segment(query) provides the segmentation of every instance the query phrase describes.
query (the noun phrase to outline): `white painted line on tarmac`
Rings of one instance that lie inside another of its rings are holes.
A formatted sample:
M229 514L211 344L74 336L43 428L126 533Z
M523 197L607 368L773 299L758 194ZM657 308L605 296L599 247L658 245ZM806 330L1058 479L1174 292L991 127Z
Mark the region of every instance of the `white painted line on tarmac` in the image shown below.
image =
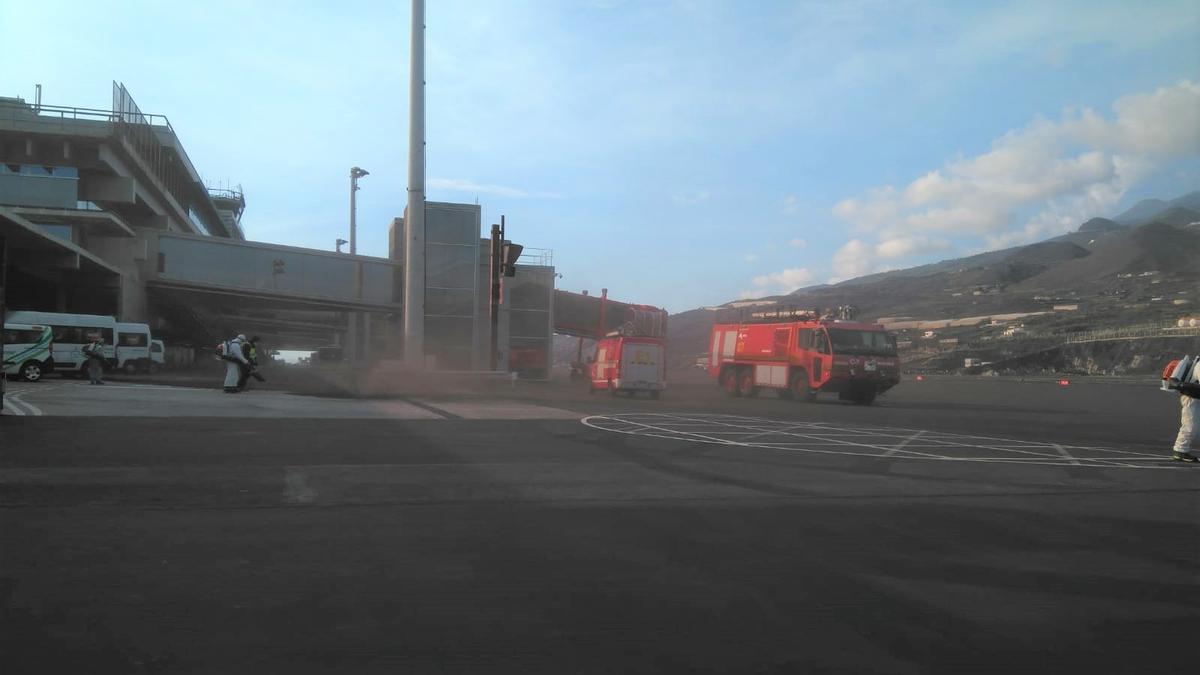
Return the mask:
M878 429L867 435L900 437L897 431L913 432L907 440L922 438L921 448L932 442L945 449L983 449L1025 455L979 456L920 453L907 448L903 440L899 446L882 446L835 439L827 435L795 433L795 429L804 427L793 422L774 421L782 427L775 435L790 436L798 440L786 444L775 442L746 442L750 439L771 434L761 425L772 421L726 415L698 415L701 419L663 413L592 415L581 420L585 426L611 432L680 441L691 441L776 451L885 457L901 452L903 457L944 461L1054 466L1085 466L1097 468L1174 469L1162 464L1171 458L1158 455L1145 455L1126 451L1127 457L1115 458L1111 456L1083 457L1067 451L1115 452L1111 449L1018 441L988 437L916 430ZM701 433L671 427L678 425L693 428L701 422L716 426L760 432L741 440L723 437L730 432L714 430ZM843 429L821 424L818 430L828 434L840 432L854 436L861 436L861 429ZM1008 444L1003 446L964 443L959 439L984 439ZM831 442L842 445L844 449L818 449L812 445L829 446ZM879 450L884 452L851 451L850 447ZM1010 446L1015 443L1022 443L1025 449L1019 450ZM755 426L733 424L730 420L746 422ZM1050 454L1034 452L1030 448L1054 452Z
M1081 463L1075 459L1062 445L1056 444L1049 444L1054 448L1065 458L1073 464L1077 465Z
M5 398L18 416L42 416L43 414L40 408L35 405L28 402L23 398L27 391L20 391L12 394L6 394Z
M25 391L17 395L20 403L26 407L26 409L30 411L33 416L43 416L42 410L37 406L29 402L24 399Z
M810 440L832 441L844 445L883 451L890 450L889 446L878 445L848 441L811 434L801 434L792 432L787 435ZM712 423L739 429L739 425L714 420ZM695 419L682 417L675 415L664 414L665 416L677 419L682 419L690 421L696 421ZM732 441L735 444L742 445L748 447L753 447L753 444L743 443ZM740 427L744 429L749 428L756 430L760 430L752 427Z
M926 432L922 431L918 431L918 432L906 438L890 450L884 453L884 456L892 456L899 452L903 451L904 448L912 442L922 436Z
M25 416L26 414L24 410L19 405L14 395L6 394L3 396L5 404L5 413L15 416Z

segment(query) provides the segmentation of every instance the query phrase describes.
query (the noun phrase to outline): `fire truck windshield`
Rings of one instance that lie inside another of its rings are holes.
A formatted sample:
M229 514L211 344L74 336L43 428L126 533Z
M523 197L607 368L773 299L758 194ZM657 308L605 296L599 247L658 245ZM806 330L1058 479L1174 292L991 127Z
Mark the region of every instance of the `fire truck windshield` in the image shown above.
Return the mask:
M896 356L896 345L888 333L881 331L876 331L836 328L829 328L829 333L835 354L846 354Z

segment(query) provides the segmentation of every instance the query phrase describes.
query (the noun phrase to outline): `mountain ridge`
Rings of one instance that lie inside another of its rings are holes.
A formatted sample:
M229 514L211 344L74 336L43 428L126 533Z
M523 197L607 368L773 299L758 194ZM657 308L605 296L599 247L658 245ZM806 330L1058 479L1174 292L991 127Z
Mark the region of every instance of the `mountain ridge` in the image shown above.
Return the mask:
M806 287L789 294L762 299L801 308L823 308L854 304L863 319L904 316L932 319L1050 310L1053 304L1082 308L1053 320L1096 326L1112 325L1113 312L1122 312L1123 321L1176 319L1180 311L1199 311L1195 289L1200 288L1200 223L1200 209L1194 210L1189 204L1200 206L1200 190L1173 200L1157 200L1160 204L1151 220L1131 227L1111 218L1091 218L1074 231L1027 245L1010 247L851 279L836 284ZM671 315L671 344L679 359L705 351L710 327L719 312L700 309ZM724 313L737 314L731 302L723 304Z

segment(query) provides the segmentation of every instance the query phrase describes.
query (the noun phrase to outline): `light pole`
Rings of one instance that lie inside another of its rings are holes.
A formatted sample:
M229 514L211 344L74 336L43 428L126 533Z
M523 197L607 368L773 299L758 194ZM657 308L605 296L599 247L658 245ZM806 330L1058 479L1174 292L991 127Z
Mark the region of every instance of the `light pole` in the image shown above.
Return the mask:
M425 47L425 0L412 0L410 60L408 189L404 223L405 227L404 296L403 302L404 324L404 359L410 367L423 368L425 359L424 338L425 284L426 278L425 257L426 253L425 238L425 69L424 65Z
M337 238L335 245L337 253L341 253L341 246L348 243L346 239Z
M356 166L350 169L351 184L350 195L350 230L349 251L351 255L356 255L356 193L359 189L358 184L358 179L370 175L367 171Z
M365 349L361 343L367 331L363 328L367 321L365 315L359 312L350 312L348 336L350 349L349 354L351 362L357 362L362 359ZM356 193L359 189L357 179L367 176L369 172L356 166L350 169L351 184L350 197L350 230L349 251L350 255L356 255ZM355 299L361 299L363 286L363 272L361 260L354 263L355 285Z

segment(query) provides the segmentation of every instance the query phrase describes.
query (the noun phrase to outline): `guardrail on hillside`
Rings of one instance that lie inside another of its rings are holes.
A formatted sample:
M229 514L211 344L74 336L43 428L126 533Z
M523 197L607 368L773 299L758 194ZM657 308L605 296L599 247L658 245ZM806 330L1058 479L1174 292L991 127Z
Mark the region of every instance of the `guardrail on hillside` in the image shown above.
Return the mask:
M1066 344L1114 340L1125 340L1176 337L1185 337L1200 336L1200 327L1179 327L1172 324L1144 324L1120 328L1095 330L1069 333L1064 335Z

